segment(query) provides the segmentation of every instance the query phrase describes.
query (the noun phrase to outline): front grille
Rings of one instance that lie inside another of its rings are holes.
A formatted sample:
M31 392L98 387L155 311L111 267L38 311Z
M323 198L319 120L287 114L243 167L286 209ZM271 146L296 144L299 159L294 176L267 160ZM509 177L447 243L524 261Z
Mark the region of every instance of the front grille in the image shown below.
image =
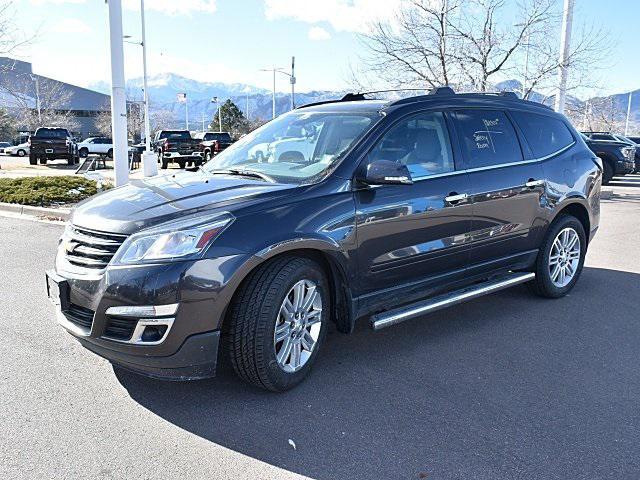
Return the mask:
M125 340L130 340L139 319L132 318L110 317L106 328L104 332L104 336L113 339L126 341Z
M68 308L63 312L68 321L90 332L94 316L94 312L88 309L74 304L70 304Z
M63 246L66 260L73 265L95 270L104 269L108 264L126 238L126 235L108 233L95 231L82 228L75 226L70 226L67 230Z

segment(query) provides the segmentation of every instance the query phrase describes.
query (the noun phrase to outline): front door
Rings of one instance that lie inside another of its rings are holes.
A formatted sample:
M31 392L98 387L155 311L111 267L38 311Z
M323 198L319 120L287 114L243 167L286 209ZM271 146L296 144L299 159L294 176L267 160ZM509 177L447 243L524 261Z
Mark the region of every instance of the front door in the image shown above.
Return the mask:
M468 235L472 224L472 205L469 197L470 189L467 175L456 168L445 116L440 111L412 114L395 123L378 141L367 157L367 162L383 159L406 164L415 182L411 185L387 185L360 189L354 193L357 213L358 262L359 270L359 291L365 304L383 301L398 302L399 297L409 302L414 297L425 296L430 285L441 284L447 279L462 275L469 259Z

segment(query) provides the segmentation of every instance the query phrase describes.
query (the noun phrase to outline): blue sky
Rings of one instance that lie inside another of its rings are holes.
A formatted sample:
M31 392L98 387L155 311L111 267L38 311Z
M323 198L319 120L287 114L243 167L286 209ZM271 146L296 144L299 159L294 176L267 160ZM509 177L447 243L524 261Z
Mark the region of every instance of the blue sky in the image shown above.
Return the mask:
M150 74L172 72L203 81L240 82L271 89L271 75L258 69L268 66L288 67L291 55L295 55L299 90L338 89L347 86L351 64L356 67L363 48L356 34L365 30L368 20L389 16L400 0L146 0L148 49ZM83 86L109 78L107 7L103 0L14 0L16 25L28 33L38 32L36 40L19 54L20 58L32 61L36 72ZM593 0L576 0L575 21L577 25L594 24L605 26L610 32L615 45L606 80L598 93L622 92L640 88L640 65L638 58L637 20L640 16L640 2L609 0L604 9L601 2ZM124 33L139 39L139 0L124 0ZM141 47L125 44L127 78L141 76ZM277 89L285 92L289 87L286 77L279 75ZM563 0L557 0L560 9Z

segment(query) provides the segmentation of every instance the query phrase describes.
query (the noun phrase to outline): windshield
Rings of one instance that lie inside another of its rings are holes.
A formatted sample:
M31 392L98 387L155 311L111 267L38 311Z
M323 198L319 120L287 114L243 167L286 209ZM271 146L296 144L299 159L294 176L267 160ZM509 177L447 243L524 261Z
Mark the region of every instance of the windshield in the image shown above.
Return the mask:
M205 172L230 169L261 173L281 183L307 183L312 179L320 176L337 162L341 157L381 116L377 113L339 113L295 111L277 118L247 135L229 147L202 167Z

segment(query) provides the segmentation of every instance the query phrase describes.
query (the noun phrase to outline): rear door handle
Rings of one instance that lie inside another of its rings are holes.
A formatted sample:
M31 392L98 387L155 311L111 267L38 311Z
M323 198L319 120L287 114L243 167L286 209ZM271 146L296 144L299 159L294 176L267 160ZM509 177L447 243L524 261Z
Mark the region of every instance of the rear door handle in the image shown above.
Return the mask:
M468 198L468 194L458 194L454 192L451 192L445 199L446 202L451 204L455 204Z
M539 180L529 179L525 184L526 187L530 188L534 188L539 186L543 186L545 185L545 181L543 180Z

